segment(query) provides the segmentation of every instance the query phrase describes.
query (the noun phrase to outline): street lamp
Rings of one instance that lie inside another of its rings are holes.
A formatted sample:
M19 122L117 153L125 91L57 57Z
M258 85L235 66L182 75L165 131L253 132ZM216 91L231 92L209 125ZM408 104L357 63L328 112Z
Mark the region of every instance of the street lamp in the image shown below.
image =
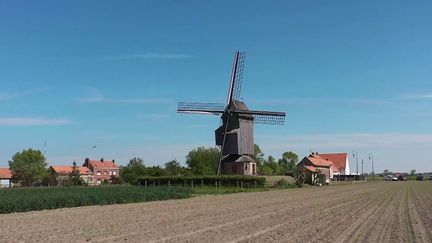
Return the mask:
M357 151L353 150L352 153L353 157L357 158L356 159L356 172L358 176L358 155Z
M368 155L370 161L371 161L372 165L372 169L373 181L374 179L375 174L374 169L374 160L373 155L374 154L370 153Z

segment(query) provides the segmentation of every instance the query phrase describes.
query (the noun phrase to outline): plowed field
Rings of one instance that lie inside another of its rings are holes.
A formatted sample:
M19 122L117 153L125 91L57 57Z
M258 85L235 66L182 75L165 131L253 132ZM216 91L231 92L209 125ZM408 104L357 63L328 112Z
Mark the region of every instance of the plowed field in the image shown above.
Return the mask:
M377 182L298 189L199 197L184 200L103 206L96 206L14 214L0 215L0 242L30 242L82 242L89 241L96 242L117 241L140 242L241 242L245 241L260 242L276 241L281 242L432 242L432 182Z

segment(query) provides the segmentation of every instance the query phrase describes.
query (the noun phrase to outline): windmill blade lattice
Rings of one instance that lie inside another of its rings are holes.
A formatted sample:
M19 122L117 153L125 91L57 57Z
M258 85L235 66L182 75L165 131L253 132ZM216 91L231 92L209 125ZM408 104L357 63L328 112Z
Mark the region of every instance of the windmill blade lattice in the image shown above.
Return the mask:
M182 113L206 113L219 114L223 113L225 108L225 104L219 103L211 103L191 102L179 102L178 105L177 112Z
M233 97L234 100L241 100L241 91L244 74L244 68L246 56L246 53L244 52L239 52L238 56L237 67L234 84Z
M277 125L283 125L285 120L285 116L286 116L285 112L280 112L264 111L244 110L238 110L233 112L240 114L240 116L250 117L254 117L253 118L254 123L262 124Z

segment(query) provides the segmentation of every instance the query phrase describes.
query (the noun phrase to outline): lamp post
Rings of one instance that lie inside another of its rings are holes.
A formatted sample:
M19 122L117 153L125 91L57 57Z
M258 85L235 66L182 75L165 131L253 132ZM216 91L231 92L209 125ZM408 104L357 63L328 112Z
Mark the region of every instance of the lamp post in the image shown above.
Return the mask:
M371 161L372 167L372 171L373 181L374 179L375 174L374 169L374 160L373 155L374 154L370 153L368 155L370 161Z
M357 151L353 150L352 153L353 157L357 158L356 159L356 172L358 176L358 155Z

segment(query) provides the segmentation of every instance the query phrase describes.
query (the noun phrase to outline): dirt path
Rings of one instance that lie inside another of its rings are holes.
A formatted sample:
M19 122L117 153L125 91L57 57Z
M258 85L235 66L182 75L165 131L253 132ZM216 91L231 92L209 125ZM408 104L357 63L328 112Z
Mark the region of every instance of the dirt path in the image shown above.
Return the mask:
M96 206L4 215L0 215L0 242L72 242L105 242L109 241L148 242L265 242L269 241L280 242L432 242L432 182L381 182L379 183L361 183L349 185L264 192L201 197L192 199L122 205Z

